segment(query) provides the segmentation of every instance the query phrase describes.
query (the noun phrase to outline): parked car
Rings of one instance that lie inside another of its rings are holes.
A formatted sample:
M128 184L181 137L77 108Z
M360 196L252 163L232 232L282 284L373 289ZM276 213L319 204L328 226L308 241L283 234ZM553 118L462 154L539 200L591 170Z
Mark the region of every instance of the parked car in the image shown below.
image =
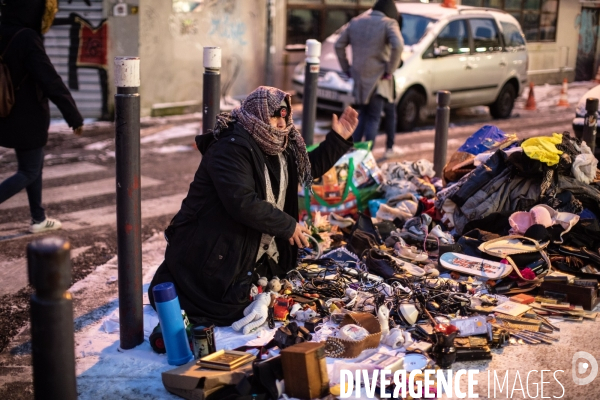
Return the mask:
M508 118L512 111L515 99L520 95L527 84L528 55L524 36L518 21L509 14L499 10L462 6L455 8L446 8L439 4L407 3L396 3L397 7L403 18L402 34L405 44L402 56L403 66L394 72L399 129L405 131L413 129L420 119L435 109L437 92L441 90L451 90L451 108L488 105L493 118ZM343 27L323 42L317 94L317 107L338 112L355 102L352 92L354 82L340 68L335 52L334 45ZM305 64L301 63L295 68L293 78L294 89L301 96L303 92Z
M573 120L572 125L574 133L576 137L581 139L583 134L584 119L586 114L586 100L589 98L595 98L600 99L600 84L591 89L582 96L578 102L576 109L576 114ZM597 134L596 139L596 149L600 149L600 135ZM600 116L600 111L597 114L597 120Z

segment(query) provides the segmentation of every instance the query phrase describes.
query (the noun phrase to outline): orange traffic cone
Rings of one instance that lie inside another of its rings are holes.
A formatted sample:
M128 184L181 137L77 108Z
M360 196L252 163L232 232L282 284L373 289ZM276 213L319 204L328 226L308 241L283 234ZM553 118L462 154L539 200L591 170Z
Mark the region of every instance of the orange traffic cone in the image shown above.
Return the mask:
M530 89L527 101L525 106L525 110L536 110L536 102L534 96L534 92L533 87L534 89L534 85L531 81L530 85Z
M568 81L566 77L563 81L560 97L559 101L557 105L558 106L565 107L569 107L568 97L567 95L568 85Z
M457 8L455 0L443 0L442 5L442 7L449 8Z

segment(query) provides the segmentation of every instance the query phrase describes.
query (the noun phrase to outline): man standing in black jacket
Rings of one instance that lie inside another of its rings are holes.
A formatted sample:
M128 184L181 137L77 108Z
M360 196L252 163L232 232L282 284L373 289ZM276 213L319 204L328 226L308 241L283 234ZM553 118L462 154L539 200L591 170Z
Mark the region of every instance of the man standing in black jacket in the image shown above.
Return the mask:
M50 28L57 10L57 0L0 0L0 54L8 67L15 94L15 102L8 116L0 119L0 146L15 149L18 162L18 172L0 183L0 204L25 188L27 192L32 220L30 231L36 233L59 229L62 225L58 220L47 218L42 204L42 172L44 157L43 149L47 142L50 118L48 98L56 105L75 134L82 135L83 120L70 93L47 56L43 43L43 34Z

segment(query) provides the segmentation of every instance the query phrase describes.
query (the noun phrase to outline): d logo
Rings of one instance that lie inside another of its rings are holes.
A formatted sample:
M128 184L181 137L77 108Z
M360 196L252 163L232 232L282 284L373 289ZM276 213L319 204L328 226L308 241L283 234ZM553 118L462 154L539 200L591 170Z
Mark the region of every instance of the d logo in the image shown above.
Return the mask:
M596 377L598 373L598 364L595 358L590 354L584 351L578 351L573 355L572 362L572 377L575 384L580 385L586 385L592 382ZM591 365L591 369L588 376L584 378L580 378L577 376L578 374L582 375L586 373ZM581 359L585 359L587 362L578 361Z

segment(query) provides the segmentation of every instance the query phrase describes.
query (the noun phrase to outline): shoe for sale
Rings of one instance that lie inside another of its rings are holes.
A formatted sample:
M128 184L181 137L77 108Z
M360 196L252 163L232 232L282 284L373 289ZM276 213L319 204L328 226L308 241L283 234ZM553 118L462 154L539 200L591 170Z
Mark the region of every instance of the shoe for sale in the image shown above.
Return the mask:
M399 257L412 261L419 262L423 262L427 261L429 257L427 253L417 249L417 247L415 246L402 245L399 241L394 247L395 254Z
M32 222L29 229L31 233L40 233L49 231L58 230L62 228L61 222L55 219L50 218L46 218L45 220L39 223Z
M401 233L400 229L397 229L391 232L390 231L390 236L386 239L384 243L386 247L393 248L397 244L395 243L400 243L400 245L405 246L407 245L403 238L401 237Z
M328 218L329 222L331 225L335 225L341 228L347 228L352 226L356 222L351 218L345 218L334 213L330 213Z
M428 229L432 221L432 217L427 214L422 214L419 216L413 217L406 221L404 226L403 231L411 233L415 235L420 236L424 239L428 233Z
M431 230L430 235L434 236L439 239L440 243L445 245L450 244L454 244L454 238L449 232L445 232L441 229L440 225L437 225Z
M424 276L426 273L424 269L418 266L408 262L395 257L391 257L392 259L395 263L397 268L398 268L404 272L414 276Z
M396 273L395 269L396 265L395 261L392 257L381 250L373 248L367 252L365 263L367 267L369 273L377 275L382 277L385 279L393 278Z
M401 237L407 244L417 246L418 248L422 248L425 241L425 248L428 251L433 251L438 249L438 239L432 236L428 236L426 240L424 240L423 235L416 235L409 232L401 232L400 235Z

